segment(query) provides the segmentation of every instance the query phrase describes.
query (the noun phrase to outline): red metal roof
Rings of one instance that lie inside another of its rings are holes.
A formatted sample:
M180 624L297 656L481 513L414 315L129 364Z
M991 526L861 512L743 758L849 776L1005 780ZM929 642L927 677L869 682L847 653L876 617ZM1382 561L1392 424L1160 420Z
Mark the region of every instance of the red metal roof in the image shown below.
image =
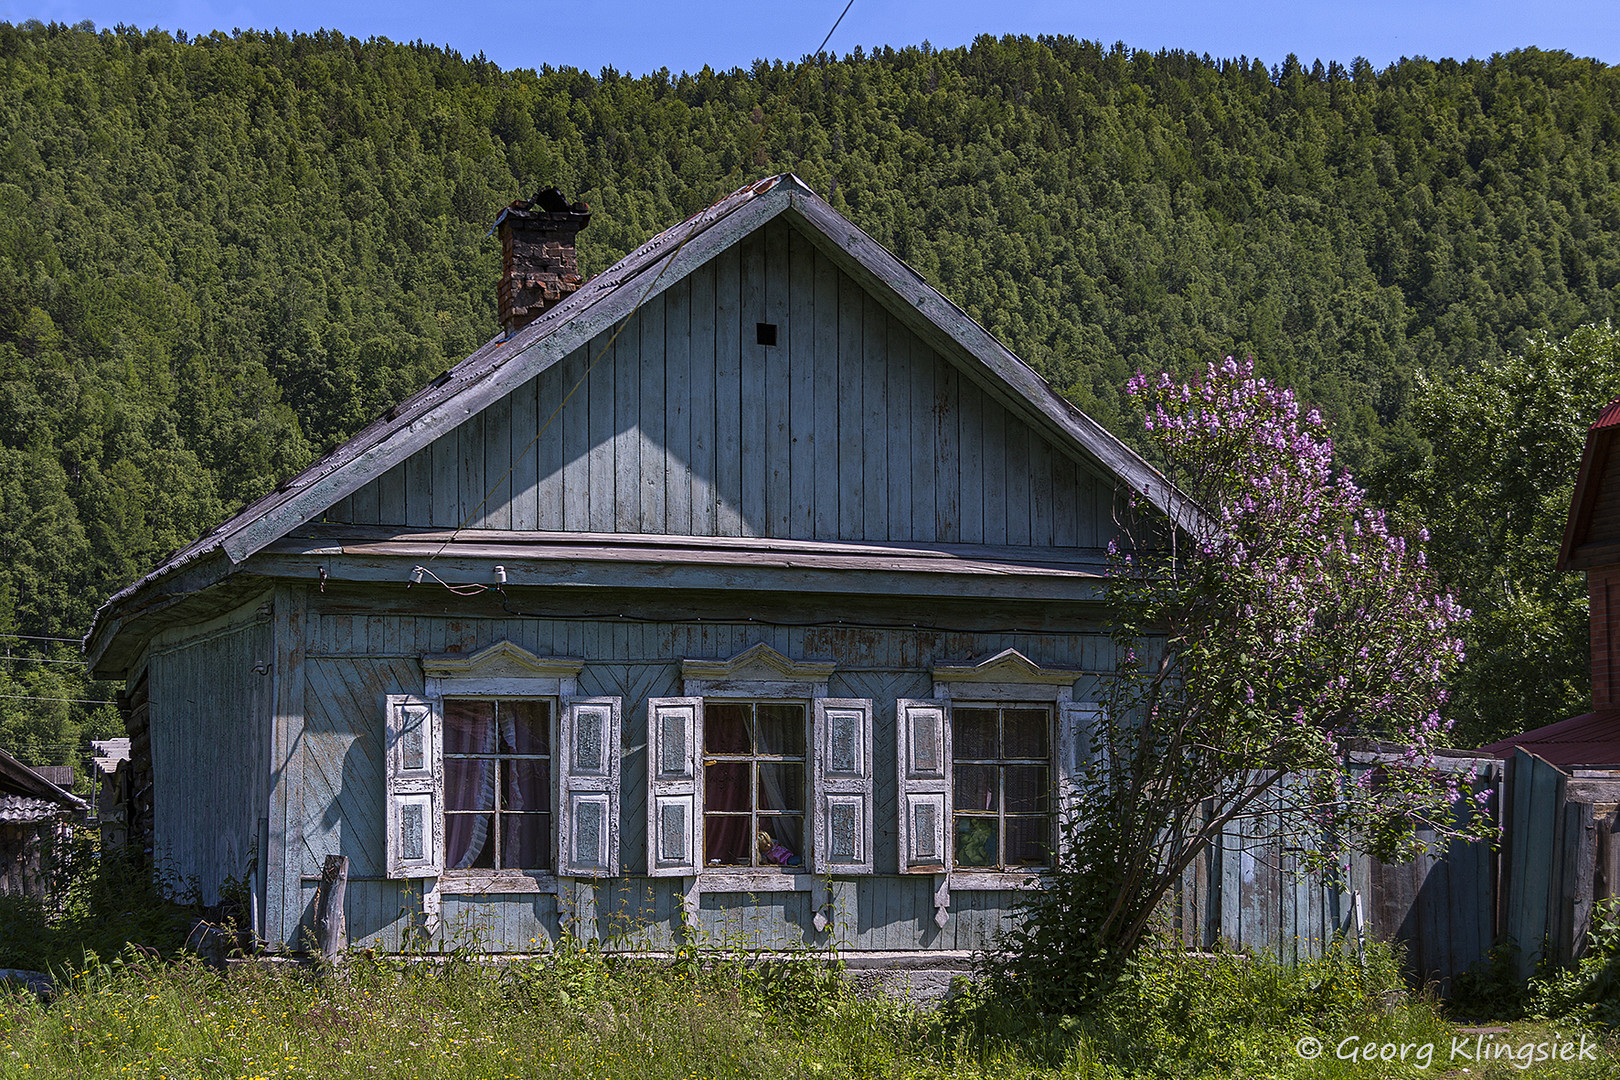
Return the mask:
M1581 715L1500 741L1482 748L1482 752L1503 758L1511 758L1516 748L1522 748L1561 768L1620 766L1620 709L1608 709Z
M1620 426L1620 397L1607 406L1589 430L1594 431L1601 429Z

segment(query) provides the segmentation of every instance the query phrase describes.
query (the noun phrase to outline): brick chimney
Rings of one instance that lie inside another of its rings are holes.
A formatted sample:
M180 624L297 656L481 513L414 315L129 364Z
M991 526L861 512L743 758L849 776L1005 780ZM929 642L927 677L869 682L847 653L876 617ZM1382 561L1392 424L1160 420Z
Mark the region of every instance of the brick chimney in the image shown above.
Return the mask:
M590 221L589 207L583 202L570 203L556 187L541 190L532 200L519 200L502 210L495 223L502 244L503 267L498 296L500 318L508 339L584 284L578 270L575 237Z

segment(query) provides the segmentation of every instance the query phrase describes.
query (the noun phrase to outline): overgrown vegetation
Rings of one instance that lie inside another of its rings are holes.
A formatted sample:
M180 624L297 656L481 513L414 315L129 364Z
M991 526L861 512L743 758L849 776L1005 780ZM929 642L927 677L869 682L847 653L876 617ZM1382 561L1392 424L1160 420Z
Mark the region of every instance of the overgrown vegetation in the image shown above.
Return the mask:
M24 994L0 996L0 1077L302 1078L307 1077L635 1077L641 1080L708 1078L1017 1078L1417 1077L1435 1070L1338 1060L1332 1050L1348 1035L1381 1043L1434 1044L1443 1063L1453 1031L1430 1002L1401 994L1393 958L1375 950L1366 968L1336 953L1317 963L1289 969L1263 958L1147 952L1095 1014L1067 1022L1000 1011L994 1001L970 991L935 1013L855 995L824 956L760 967L741 955L715 954L682 962L629 961L567 943L548 959L491 965L462 952L440 960L355 958L337 972L258 967L223 975L192 960L161 964L135 952L72 967L62 996L47 1006ZM1612 1041L1597 1061L1538 1070L1537 1075L1596 1079L1620 1064ZM1319 1038L1329 1051L1313 1062L1296 1051L1305 1036Z
M1455 979L1453 1010L1459 1014L1507 1019L1529 1018L1546 1021L1573 1021L1620 1030L1620 899L1610 898L1596 904L1586 942L1586 953L1569 969L1546 961L1528 982L1518 977L1518 949L1509 942L1494 949L1487 962Z
M79 830L70 843L53 849L57 886L49 904L21 896L0 896L0 967L40 971L65 970L87 955L113 957L131 947L164 956L178 956L194 923L204 913L199 905L184 902L159 889L149 867L139 855L127 849L103 854L92 831Z
M409 1077L633 1077L639 1080L710 1078L987 1078L1094 1077L1098 1080L1415 1077L1444 1072L1416 1067L1415 1048L1432 1044L1435 1064L1470 1066L1447 1058L1456 1032L1434 999L1405 990L1396 955L1374 944L1363 959L1339 948L1299 966L1242 954L1191 955L1159 940L1137 954L1111 990L1080 1015L1042 1013L994 979L960 984L937 1010L857 996L836 950L773 959L698 935L668 958L627 957L566 936L535 960L505 961L482 954L477 932L465 932L433 951L380 956L354 951L336 968L276 962L234 967L227 976L180 946L197 909L162 901L128 863L83 863L59 912L0 900L0 965L51 970L61 991L50 1003L0 988L0 1078L123 1076L186 1080ZM1620 1068L1604 984L1593 982L1569 1000L1594 1002L1491 1039L1512 1046L1587 1032L1588 1045L1602 1047L1597 1059L1538 1067L1535 1075L1594 1080ZM1412 1046L1406 1065L1348 1061L1334 1051L1346 1041ZM1470 1076L1507 1077L1521 1072L1499 1061ZM1313 1061L1298 1052L1306 1038L1318 1039L1324 1053ZM1613 957L1614 935L1602 930L1598 947Z

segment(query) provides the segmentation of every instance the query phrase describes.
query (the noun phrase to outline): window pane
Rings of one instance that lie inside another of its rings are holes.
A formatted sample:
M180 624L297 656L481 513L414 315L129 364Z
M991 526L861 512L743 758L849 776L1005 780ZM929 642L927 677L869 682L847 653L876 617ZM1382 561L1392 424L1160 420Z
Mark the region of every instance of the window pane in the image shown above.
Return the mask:
M704 708L704 753L709 754L751 754L753 743L750 728L751 706L746 704L711 702L706 701Z
M550 819L549 814L526 813L522 814L502 814L501 819L503 831L502 856L503 868L534 870L548 869L550 865L549 851Z
M705 814L705 855L707 866L746 866L753 865L752 859L755 843L750 833L751 817L745 814L737 815Z
M803 839L803 818L796 815L762 815L757 820L756 844L760 865L792 867L802 865L804 852Z
M499 702L500 752L530 755L548 755L550 751L550 704L544 701L519 700Z
M503 762L504 781L501 809L505 811L550 811L550 765L548 760L516 759Z
M1048 755L1048 712L1043 709L1008 709L1004 711L1003 732L1003 755L1007 758L1046 759Z
M954 809L961 811L995 811L997 807L997 767L992 765L957 765L953 767L954 793Z
M733 762L719 762L708 764L705 769L705 806L706 810L721 811L746 812L752 809L750 782L751 764L745 761Z
M473 701L448 699L443 702L445 753L450 754L490 754L496 751L495 726L495 703L488 701Z
M771 811L802 811L805 805L804 776L804 765L797 763L761 762L758 766L759 786L758 791L759 809Z
M756 723L757 753L801 758L805 755L805 709L800 705L760 704L756 708Z
M497 761L487 759L449 759L445 760L445 807L447 811L489 811L495 809L496 771Z
M1006 818L1007 866L1043 866L1049 863L1048 819L1044 816L1028 817L1010 817Z
M454 814L445 815L446 869L494 868L494 842L491 833L492 815Z
M1005 808L1008 813L1041 813L1046 810L1048 789L1047 767L1043 765L1009 765L1004 768L1004 788Z
M994 817L979 817L957 816L955 820L955 862L958 866L971 867L988 867L997 865L997 850L996 837L998 820Z
M956 759L981 759L997 757L997 709L961 708L952 711L953 754Z

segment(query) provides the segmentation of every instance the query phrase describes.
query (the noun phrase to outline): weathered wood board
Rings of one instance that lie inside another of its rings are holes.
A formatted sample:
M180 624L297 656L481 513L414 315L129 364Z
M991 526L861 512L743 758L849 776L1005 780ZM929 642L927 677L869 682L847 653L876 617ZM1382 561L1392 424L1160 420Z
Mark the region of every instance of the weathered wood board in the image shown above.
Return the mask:
M1104 546L1113 532L1111 499L1099 502L1097 475L1004 407L929 347L788 224L779 219L644 305L616 337L602 335L332 508L326 520L365 524L460 526L474 530L532 528L654 534L987 543L1021 546ZM758 343L769 332L777 344Z

